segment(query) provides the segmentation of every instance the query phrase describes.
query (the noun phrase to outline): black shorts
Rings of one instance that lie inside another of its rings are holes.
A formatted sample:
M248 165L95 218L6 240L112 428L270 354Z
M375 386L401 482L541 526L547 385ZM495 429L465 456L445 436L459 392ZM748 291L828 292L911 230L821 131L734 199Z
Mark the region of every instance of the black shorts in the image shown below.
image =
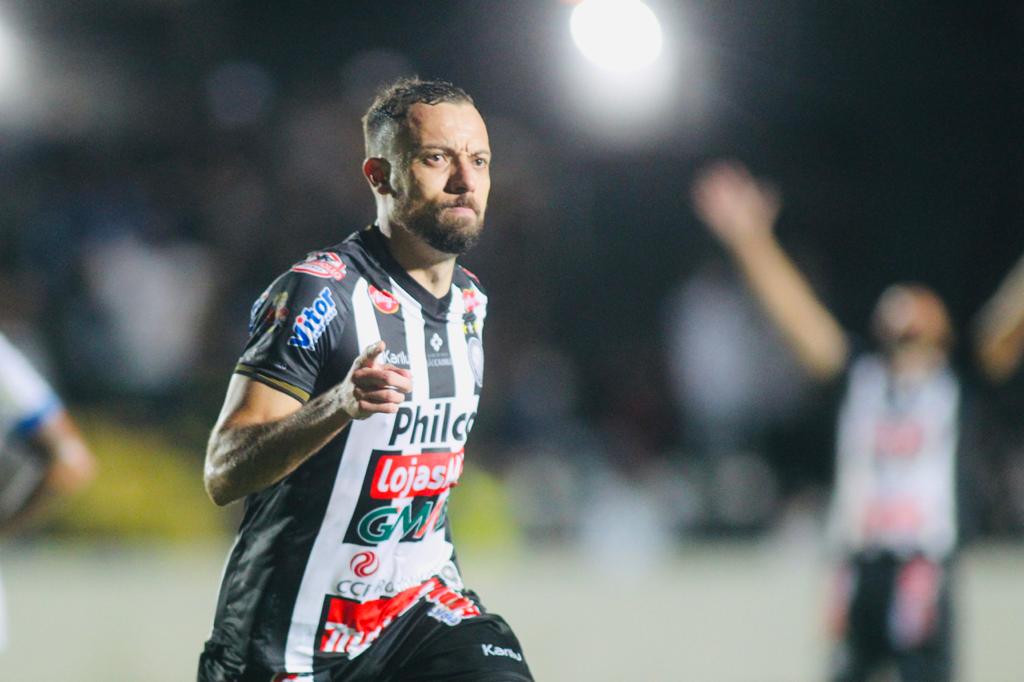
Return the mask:
M480 608L480 615L451 624L430 615L433 605L428 602L419 604L387 628L373 645L355 658L317 658L315 674L290 674L276 672L249 664L241 675L225 674L214 648L209 645L199 660L199 682L351 682L532 682L532 676L517 638L505 620L499 615L485 612L474 592L463 591Z
M831 678L834 682L855 682L868 679L880 666L895 665L903 682L943 682L952 678L952 606L951 561L936 562L919 555L906 558L883 552L855 556L844 566L837 598L836 628L837 642L833 655Z

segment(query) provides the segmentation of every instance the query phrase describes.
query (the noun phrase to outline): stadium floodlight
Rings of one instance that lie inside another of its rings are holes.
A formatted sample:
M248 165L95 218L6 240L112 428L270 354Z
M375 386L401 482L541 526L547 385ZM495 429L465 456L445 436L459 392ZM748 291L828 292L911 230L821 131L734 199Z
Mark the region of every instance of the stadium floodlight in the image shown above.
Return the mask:
M573 9L570 21L570 31L576 46L589 60L608 71L623 75L636 72L653 63L661 53L663 40L661 25L655 13L642 0L583 0Z
M0 15L0 95L9 96L11 91L20 79L20 51L17 38L10 25L4 17Z

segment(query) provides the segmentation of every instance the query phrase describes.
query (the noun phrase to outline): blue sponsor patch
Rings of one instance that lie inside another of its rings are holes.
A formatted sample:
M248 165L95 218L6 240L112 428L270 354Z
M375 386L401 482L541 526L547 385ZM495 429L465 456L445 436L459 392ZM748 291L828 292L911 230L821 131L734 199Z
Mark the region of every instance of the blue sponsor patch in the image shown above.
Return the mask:
M307 349L313 347L326 330L331 321L337 317L337 307L329 287L324 287L310 306L306 307L295 317L292 334L287 342L289 346Z

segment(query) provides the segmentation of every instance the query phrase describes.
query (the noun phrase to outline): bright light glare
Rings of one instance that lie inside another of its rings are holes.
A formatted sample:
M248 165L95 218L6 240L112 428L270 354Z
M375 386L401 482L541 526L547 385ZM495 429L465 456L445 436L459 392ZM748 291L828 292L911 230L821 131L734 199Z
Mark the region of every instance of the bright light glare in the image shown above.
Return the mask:
M635 72L653 63L660 54L662 47L662 32L660 24L654 12L640 0L585 0L574 8L570 21L570 28L573 39L580 51L590 60L604 69L621 74Z
M0 94L7 96L17 83L20 78L20 52L17 38L4 17L0 15Z

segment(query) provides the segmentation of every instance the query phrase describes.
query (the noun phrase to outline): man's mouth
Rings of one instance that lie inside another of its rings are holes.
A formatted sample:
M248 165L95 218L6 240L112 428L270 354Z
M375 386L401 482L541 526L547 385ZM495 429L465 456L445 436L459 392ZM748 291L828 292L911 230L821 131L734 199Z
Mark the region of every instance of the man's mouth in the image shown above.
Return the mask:
M451 211L459 215L468 215L475 216L477 213L476 209L471 204L459 202L445 205L442 210L446 210Z

